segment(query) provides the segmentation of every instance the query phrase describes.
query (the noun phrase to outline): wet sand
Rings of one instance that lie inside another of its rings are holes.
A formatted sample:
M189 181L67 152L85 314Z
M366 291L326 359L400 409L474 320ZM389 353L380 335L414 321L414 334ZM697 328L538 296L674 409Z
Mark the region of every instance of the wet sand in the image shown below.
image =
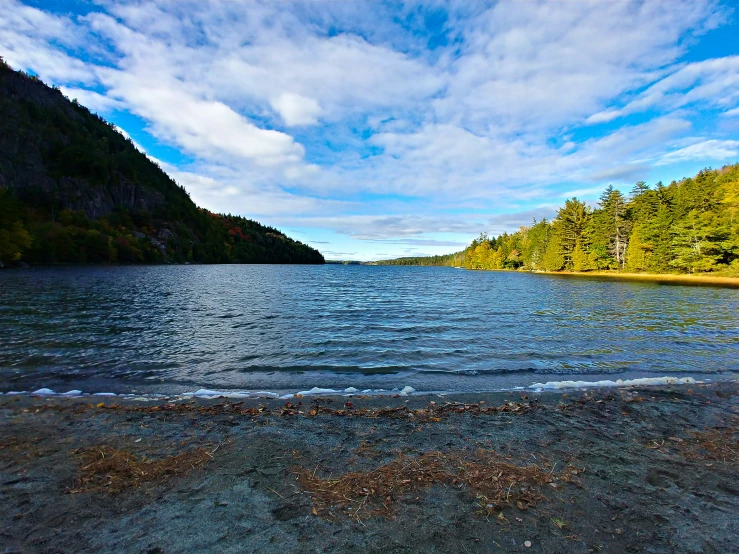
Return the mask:
M0 464L1 552L44 553L100 552L123 553L248 552L670 552L739 552L739 383L537 394L499 393L439 396L298 398L291 400L180 400L174 403L112 399L0 396Z

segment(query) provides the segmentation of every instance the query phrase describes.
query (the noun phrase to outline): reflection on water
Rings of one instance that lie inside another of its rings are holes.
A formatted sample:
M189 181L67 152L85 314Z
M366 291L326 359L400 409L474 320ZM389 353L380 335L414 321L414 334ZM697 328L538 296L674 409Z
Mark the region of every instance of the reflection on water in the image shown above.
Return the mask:
M531 374L572 375L739 372L739 290L562 278L524 273L474 272L440 268L352 266L321 266L173 266L41 269L0 272L0 390L71 387L93 390L183 391L201 387L258 390L294 390L315 386L371 388L389 388L410 384L420 390L470 390L533 382Z

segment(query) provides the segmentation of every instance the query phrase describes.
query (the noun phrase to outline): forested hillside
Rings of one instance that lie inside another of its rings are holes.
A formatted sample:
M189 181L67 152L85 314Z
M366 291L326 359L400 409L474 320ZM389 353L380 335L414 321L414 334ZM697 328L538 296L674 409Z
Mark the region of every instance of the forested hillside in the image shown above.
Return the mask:
M161 263L165 262L234 263L324 263L319 251L286 236L278 230L241 217L212 213L195 205L185 190L111 125L79 104L66 99L59 90L47 86L33 76L14 71L0 59L0 264L20 260L34 264L75 263Z
M406 260L416 260L416 265L459 265L472 269L520 269L554 271L618 270L632 272L663 273L695 273L708 272L739 275L739 163L716 170L706 169L691 177L664 186L661 182L651 187L642 182L637 182L627 197L612 187L607 187L594 209L575 198L566 201L553 221L542 220L511 234L489 237L483 234L462 252L452 255L418 259L412 258L380 262L386 264L404 264Z
M376 261L373 265L391 265L414 266L461 266L464 262L464 254L461 252L445 255L410 257L404 257L395 259Z

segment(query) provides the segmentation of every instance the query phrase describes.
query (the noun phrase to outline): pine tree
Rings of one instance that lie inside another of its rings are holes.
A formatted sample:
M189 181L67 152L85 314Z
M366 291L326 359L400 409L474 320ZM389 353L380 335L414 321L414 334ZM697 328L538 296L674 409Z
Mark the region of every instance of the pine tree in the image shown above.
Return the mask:
M583 248L582 239L578 239L572 254L572 269L575 271L587 271L595 268L594 267L591 258Z
M542 269L546 271L559 271L565 266L565 259L562 250L562 241L559 233L556 229L552 234L548 243L540 264Z
M626 270L634 272L641 272L647 270L649 261L650 249L650 245L642 241L642 233L638 224L633 229L630 237L626 254Z
M652 254L648 260L647 271L655 273L662 273L669 272L672 268L670 263L672 254L672 240L671 229L673 222L673 217L671 211L667 205L662 205L655 215L644 228L644 238L652 246Z
M687 273L713 271L719 263L727 261L727 252L725 246L730 238L726 228L722 226L716 221L713 213L696 210L692 210L686 217L674 223L671 230L673 238L672 242L671 265Z
M573 198L570 200L566 200L564 207L559 210L556 221L560 239L560 246L565 265L570 269L573 265L572 256L578 241L582 241L583 232L590 218L590 212L584 202Z
M625 200L621 192L609 186L601 196L600 201L601 209L604 215L604 219L607 225L607 230L609 241L609 252L615 260L617 267L623 268L625 262L625 258L624 254L626 250L628 241L628 223L626 219L627 208Z
M539 269L543 257L546 250L546 246L551 232L551 224L545 219L538 223L534 218L532 227L528 228L522 228L521 247L523 266L532 269Z

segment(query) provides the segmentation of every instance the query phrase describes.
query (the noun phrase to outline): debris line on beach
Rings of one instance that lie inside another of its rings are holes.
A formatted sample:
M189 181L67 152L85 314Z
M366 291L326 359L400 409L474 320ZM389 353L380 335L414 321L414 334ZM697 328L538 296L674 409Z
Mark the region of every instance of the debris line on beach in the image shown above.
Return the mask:
M127 489L135 488L145 483L165 480L172 477L184 475L213 458L205 448L199 447L179 454L157 459L151 459L109 446L104 445L77 450L71 453L80 459L80 475L74 487L69 489L69 493L96 492L119 493Z
M467 492L472 496L484 515L498 513L506 506L514 506L523 511L546 499L542 489L546 484L558 489L562 483L571 482L580 471L569 463L558 472L546 465L519 465L491 450L479 450L471 454L435 451L412 457L401 454L395 459L373 470L365 472L351 472L335 477L322 478L312 469L296 468L297 480L302 489L309 493L315 503L314 514L328 517L347 516L358 520L373 516L387 516L392 514L395 502L403 495L437 485L448 487Z

